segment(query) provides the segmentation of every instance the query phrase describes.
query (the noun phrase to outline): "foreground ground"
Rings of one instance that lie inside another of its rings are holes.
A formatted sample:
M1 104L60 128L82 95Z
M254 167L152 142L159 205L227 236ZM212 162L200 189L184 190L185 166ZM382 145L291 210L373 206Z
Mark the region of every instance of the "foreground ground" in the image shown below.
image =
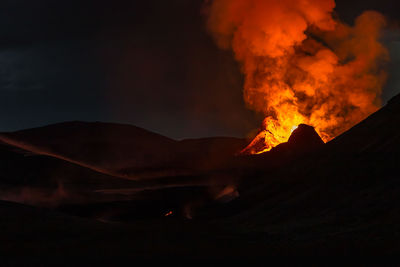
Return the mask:
M244 140L223 139L225 152L220 152L218 162L204 164L208 154L203 150L191 160L184 159L207 146L211 140L189 141L183 144L156 136L160 146L165 141L169 152L175 145L181 147L174 152L177 156L167 163L163 157L157 158L157 168L146 165L145 169L155 176L133 179L140 165L125 173L114 164L107 164L89 154L84 157L64 159L68 156L73 158L75 151L65 152L60 145L57 152L51 144L45 148L58 155L43 154L9 143L2 143L0 171L2 200L0 204L0 247L3 263L34 265L82 265L88 262L109 265L142 259L173 261L179 259L253 259L273 256L358 255L392 255L400 252L400 181L398 171L400 156L400 119L397 115L400 110L400 100L398 96L382 109L344 134L327 144L312 150L285 145L271 152L258 156L229 156ZM138 157L128 149L125 157ZM171 165L179 169L175 174L171 173ZM43 141L37 141L35 148L39 148ZM228 195L220 194L233 187ZM171 211L170 217L164 215Z

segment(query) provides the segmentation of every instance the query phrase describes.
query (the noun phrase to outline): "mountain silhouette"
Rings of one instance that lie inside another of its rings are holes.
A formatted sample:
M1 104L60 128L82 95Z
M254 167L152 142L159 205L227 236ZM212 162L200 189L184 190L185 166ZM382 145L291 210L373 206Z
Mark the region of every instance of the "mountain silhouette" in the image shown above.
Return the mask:
M400 157L400 120L398 114L400 110L400 95L387 103L384 107L325 145L312 126L301 125L294 131L288 141L263 154L234 156L246 146L246 140L231 138L207 138L176 141L133 126L95 123L72 122L12 133L3 133L0 148L0 198L0 210L6 220L0 220L0 228L7 229L2 238L9 240L8 246L2 246L5 255L19 255L24 245L27 257L20 257L21 263L40 261L39 255L46 255L54 261L63 258L66 266L80 257L85 260L103 263L116 258L120 260L144 259L148 257L197 258L200 250L203 259L253 259L287 255L310 256L357 255L392 255L400 252L399 231L400 180L398 173L398 161ZM131 180L128 175L153 168L152 174L145 179ZM98 254L110 246L114 248L110 253ZM31 240L26 245L23 240ZM113 171L118 175L107 173Z

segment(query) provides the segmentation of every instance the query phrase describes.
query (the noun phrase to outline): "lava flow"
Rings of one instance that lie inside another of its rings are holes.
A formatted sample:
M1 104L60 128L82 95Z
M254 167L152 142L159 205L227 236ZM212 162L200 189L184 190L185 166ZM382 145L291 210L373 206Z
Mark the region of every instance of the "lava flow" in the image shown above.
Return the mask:
M388 60L388 52L379 39L386 20L379 12L367 11L356 18L354 26L349 26L334 16L335 0L215 0L207 2L208 27L219 47L233 51L244 75L244 99L248 107L265 115L263 125L255 139L242 152L246 154L255 154L264 152L281 143L287 141L294 127L300 124L312 125L321 137L326 142L345 131L381 107L381 92L386 79L385 65Z

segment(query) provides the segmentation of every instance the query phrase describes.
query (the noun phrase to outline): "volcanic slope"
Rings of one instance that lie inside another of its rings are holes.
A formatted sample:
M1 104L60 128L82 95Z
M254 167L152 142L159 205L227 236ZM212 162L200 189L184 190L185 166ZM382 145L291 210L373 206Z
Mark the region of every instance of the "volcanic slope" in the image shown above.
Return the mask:
M64 160L44 155L38 155L28 151L0 142L0 199L43 206L56 206L61 203L92 202L105 201L106 199L115 198L115 196L102 197L95 191L107 188L119 188L124 187L141 188L136 182L104 174Z
M126 259L133 257L188 258L249 258L268 257L272 255L339 255L362 256L366 254L384 255L400 253L400 181L398 171L400 145L399 138L399 120L396 115L400 109L400 97L396 97L380 110L329 143L318 145L313 150L306 153L290 153L299 147L293 145L297 138L278 149L260 155L237 158L237 163L241 161L251 161L255 164L264 164L253 171L251 163L230 167L240 169L241 181L236 185L240 196L227 203L212 202L199 208L191 221L175 215L145 218L126 224L111 223L101 224L92 220L85 220L91 227L65 219L63 229L75 229L73 233L78 233L71 239L71 231L58 231L57 239L42 240L36 236L46 236L60 225L50 213L46 228L34 223L38 216L24 212L26 208L8 208L11 204L2 202L3 212L9 219L1 226L8 231L2 238L8 238L11 245L3 249L9 255L14 255L25 245L34 244L37 252L45 258L74 258L81 252L87 257L102 258L116 256ZM285 158L288 154L292 158L272 167L268 161L274 157ZM84 248L75 246L83 240L89 245ZM227 174L232 172L228 169L218 171ZM107 242L93 242L89 240L107 240ZM97 251L110 251L103 255ZM22 217L24 223L16 224ZM308 146L301 144L301 150ZM57 247L66 249L54 251ZM128 243L129 253L125 254ZM31 242L25 243L28 238Z
M222 209L213 211L216 215L223 212L230 215L222 219L231 225L239 226L245 232L262 233L274 239L278 239L276 253L284 251L295 251L300 254L313 252L323 254L361 254L368 252L382 254L398 252L400 248L400 176L398 172L398 165L400 161L400 120L398 115L400 111L400 96L396 96L381 109L313 153L300 157L286 165L268 172L262 170L242 178L242 183L239 189L240 197Z
M0 134L0 140L10 144L38 154L48 155L66 160L110 175L133 179L150 178L190 173L194 171L214 169L228 161L239 150L245 145L246 140L237 138L223 137L192 139L177 141L132 125L94 122L93 123L76 121L62 123L20 131Z
M70 122L15 133L17 137L11 138L14 133L2 135L4 143L0 141L0 199L29 204L42 207L51 207L68 213L91 218L106 218L129 220L140 218L158 217L172 209L178 215L186 204L198 198L208 198L208 185L223 187L228 182L222 179L215 181L207 175L170 175L164 168L169 168L173 174L180 173L183 168L191 173L197 168L205 172L232 157L243 143L242 139L219 137L176 141L133 126L113 124ZM159 171L162 175L146 179L133 180L123 175L111 175L107 169L110 164L118 164L119 159L123 161L125 156L129 159L127 164L133 169L144 168L143 163L147 164L149 172ZM161 150L165 155L170 154L172 159L162 156ZM212 160L221 155L226 155L217 160ZM79 155L80 145L83 152ZM142 152L147 148L151 152ZM151 160L153 154L156 160ZM139 162L133 161L139 157ZM97 138L91 139L99 133ZM135 149L136 144L139 149Z

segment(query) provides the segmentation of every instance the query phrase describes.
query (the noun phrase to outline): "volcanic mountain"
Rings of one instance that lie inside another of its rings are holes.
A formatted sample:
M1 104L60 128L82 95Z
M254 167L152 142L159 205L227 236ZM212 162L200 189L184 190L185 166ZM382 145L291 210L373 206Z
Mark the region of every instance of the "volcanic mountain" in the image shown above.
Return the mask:
M323 147L324 143L321 138L318 134L313 127L305 124L300 124L292 133L287 142L281 144L271 149L274 151L284 151L287 153L304 153L312 151Z
M246 141L243 139L223 137L192 139L177 141L135 126L119 124L96 122L92 123L75 121L62 123L9 133L0 133L0 140L11 145L24 149L36 154L47 155L58 158L111 175L131 179L151 178L168 175L187 174L197 170L214 168L228 160L236 152L243 147Z
M56 126L67 132L70 126L79 124L91 128L94 124L70 123L2 135L6 143L1 146L0 183L3 189L22 187L28 188L51 186L59 191L73 192L81 201L57 202L45 209L35 202L30 202L31 206L0 202L0 209L3 215L0 225L8 233L2 236L2 255L20 255L22 246L29 257L41 263L45 259L52 263L61 258L66 259L65 266L81 257L88 261L105 263L114 259L125 260L156 258L198 258L200 252L202 258L254 259L279 255L359 255L371 254L387 255L400 253L400 214L397 209L400 204L400 181L397 173L400 150L399 126L400 96L396 96L380 110L325 145L311 126L301 125L294 131L288 141L263 154L233 156L237 150L246 146L244 140L222 138L176 141L149 133L152 138L143 137L154 150L147 150L159 155L150 156L149 166L168 153L183 155L189 160L174 160L173 168L198 157L197 153L208 155L204 150L205 144L226 156L223 163L214 165L210 168L186 165L182 169L190 170L191 175L167 175L136 181L103 173L95 169L116 170L129 167L129 163L120 165L112 155L119 155L117 151L102 157L102 153L86 151L79 155L80 146L73 143L73 129L62 138L51 140ZM115 135L124 134L120 139L109 139L108 144L115 143L122 147L140 141L124 140L130 136L135 139L125 127L121 134L117 129ZM126 148L122 153L133 161L136 152L143 151L139 148L135 151ZM90 134L75 141L84 147L90 143ZM62 157L82 161L97 168L89 168ZM31 147L54 150L46 156ZM113 151L101 141L93 146ZM19 256L19 262L26 263L28 258ZM56 180L61 177L63 185L61 189ZM123 127L108 124L109 129ZM9 194L7 200L18 201ZM97 122L96 127L105 126ZM21 143L30 145L24 148Z

